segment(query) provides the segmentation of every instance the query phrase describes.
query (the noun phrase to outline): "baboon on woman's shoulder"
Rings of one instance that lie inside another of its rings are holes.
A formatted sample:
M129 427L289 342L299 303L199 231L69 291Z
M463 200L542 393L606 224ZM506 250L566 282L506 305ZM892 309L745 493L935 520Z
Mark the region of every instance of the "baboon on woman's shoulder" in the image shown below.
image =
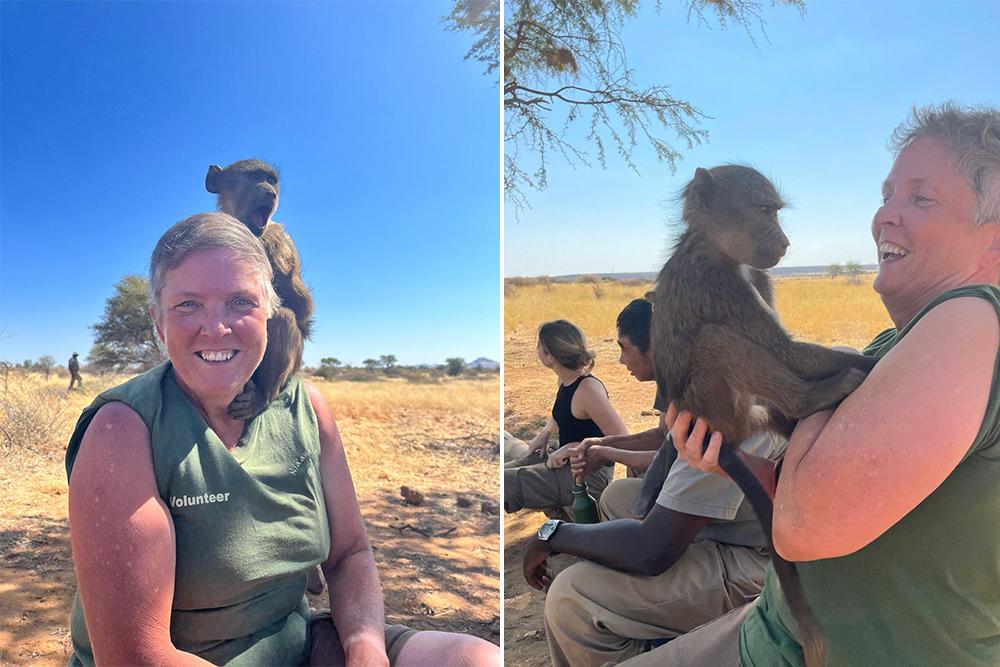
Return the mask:
M264 357L245 389L229 406L229 414L236 419L245 419L259 413L277 396L281 389L301 367L304 341L311 335L313 300L301 277L301 265L295 246L282 225L271 221L279 203L280 187L277 171L268 163L256 158L235 162L224 169L215 164L209 167L205 182L206 191L217 195L218 209L242 221L261 241L273 269L273 285L282 303L267 323L268 342Z
M687 226L657 278L652 323L652 348L658 391L679 408L704 418L726 438L718 462L746 494L771 543L772 504L770 498L733 449L755 433L768 429L787 435L796 420L835 405L859 386L876 361L871 358L793 340L781 325L771 303L771 284L765 270L776 265L790 244L779 225L777 213L785 204L770 181L751 167L728 164L708 170L699 168L683 192L683 219ZM778 557L771 544L775 569L801 634L808 667L822 666L823 643L815 618L805 599L794 565Z

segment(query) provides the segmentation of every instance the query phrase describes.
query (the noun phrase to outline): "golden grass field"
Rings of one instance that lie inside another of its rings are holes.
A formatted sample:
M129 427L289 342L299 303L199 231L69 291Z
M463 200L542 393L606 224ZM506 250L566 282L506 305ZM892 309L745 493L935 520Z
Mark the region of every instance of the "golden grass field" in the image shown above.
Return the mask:
M517 436L530 440L549 412L556 392L556 376L538 362L535 350L537 328L542 322L561 318L571 320L583 330L598 359L593 373L605 383L613 403L632 432L654 427L659 419L651 411L655 390L653 383L637 383L618 362L615 322L618 313L632 299L641 297L652 288L651 284L625 284L607 281L599 283L556 283L516 286L509 283L505 291L504 388L505 428ZM892 326L880 301L870 286L874 276L864 276L859 284L851 284L847 278L804 277L776 279L776 307L787 329L798 339L830 345L847 345L861 349L879 332ZM549 664L542 618L544 594L527 587L521 572L521 554L525 540L530 537L545 518L540 512L525 510L505 518L505 592L505 664L520 667L539 667ZM551 560L555 572L573 563L573 557L557 556ZM617 476L625 474L618 465Z
M382 579L388 619L419 629L470 632L499 644L499 517L480 512L480 501L498 499L500 381L495 375L480 379L444 379L439 383L413 384L390 378L361 382L310 380L324 393L337 419ZM68 377L13 373L0 377L0 665L65 665L70 648L68 616L75 585L67 521L67 491L63 461L64 448L80 411L101 391L122 382L126 377L100 379L84 374L85 391L66 392ZM425 494L423 506L406 506L399 495L400 485L409 485ZM456 506L459 493L473 502L468 510ZM314 606L328 606L325 594L310 599Z

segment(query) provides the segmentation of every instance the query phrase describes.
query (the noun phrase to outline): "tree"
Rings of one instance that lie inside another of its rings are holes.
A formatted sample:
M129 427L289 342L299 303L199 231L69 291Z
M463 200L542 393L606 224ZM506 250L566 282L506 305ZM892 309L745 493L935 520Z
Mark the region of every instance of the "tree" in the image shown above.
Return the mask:
M148 283L145 277L138 275L125 275L114 287L115 293L107 300L101 321L91 327L96 335L95 342L88 355L88 361L98 368L118 371L131 370L146 370L162 362L165 358L160 348L148 313L149 305L147 294Z
M330 357L320 359L320 366L315 373L325 379L330 379L335 376L342 363L339 359Z
M604 168L609 144L635 173L639 173L632 154L639 143L651 148L657 159L673 172L683 149L689 149L707 139L707 132L695 127L706 115L692 103L674 97L665 84L641 85L628 62L626 47L619 35L625 21L638 13L640 0L507 0L504 5L503 88L505 118L504 131L504 194L517 210L527 203L524 188L544 189L547 184L547 166L551 155L556 154L570 164L590 166L594 158ZM499 68L499 0L456 0L452 13L446 19L450 31L467 30L478 37L465 57L485 64L487 75ZM744 28L752 41L754 25L763 30L762 0L686 0L689 16L707 25L711 16L724 28L733 24ZM569 129L580 126L587 128L586 145L572 139ZM772 4L791 5L804 12L805 0L773 0ZM663 138L664 133L677 136L672 142ZM593 159L587 148L597 153Z
M464 370L466 366L464 358L459 357L447 358L445 363L446 369L446 373L451 376L456 376L461 374Z
M384 369L387 374L394 370L397 359L396 355L381 355L378 364Z
M861 280L861 275L865 272L863 266L854 260L846 262L845 271L849 277L849 281L853 284L860 284Z
M369 358L362 361L363 364L366 370L374 372L380 363L373 358Z
M51 371L56 364L56 361L54 357L50 355L44 355L37 360L35 367L42 372L44 372L46 380L49 379Z

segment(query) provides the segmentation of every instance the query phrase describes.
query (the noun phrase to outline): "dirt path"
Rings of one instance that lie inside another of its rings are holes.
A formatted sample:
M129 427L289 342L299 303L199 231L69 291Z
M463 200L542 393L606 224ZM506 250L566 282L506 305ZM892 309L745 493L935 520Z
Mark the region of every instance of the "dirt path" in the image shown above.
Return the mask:
M461 412L430 407L394 407L391 419L337 415L382 581L388 620L420 629L467 632L499 644L499 517L479 511L481 501L498 498L498 431L495 418L500 388L489 388L485 398L470 398ZM75 585L67 522L67 492L60 445L33 456L0 458L0 665L65 665L70 651L68 617ZM406 506L398 492L403 483L419 489L426 498L421 506ZM314 607L329 607L325 594L309 598ZM459 494L473 502L468 509L456 505ZM336 393L317 383L331 399Z

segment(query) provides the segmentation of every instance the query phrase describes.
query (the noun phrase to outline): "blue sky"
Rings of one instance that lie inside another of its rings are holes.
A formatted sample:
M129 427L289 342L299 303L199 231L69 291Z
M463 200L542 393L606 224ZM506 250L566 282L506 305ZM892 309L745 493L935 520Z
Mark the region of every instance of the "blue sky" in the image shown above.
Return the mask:
M824 265L851 260L874 264L875 253L868 226L880 200L880 186L892 163L886 142L913 106L952 100L964 104L1000 105L1000 67L997 59L1000 30L1000 2L810 2L803 16L795 8L763 6L766 38L755 29L756 48L743 29L687 22L685 3L665 1L659 14L649 2L637 18L627 21L622 37L638 81L643 84L666 83L674 96L693 103L709 116L698 125L709 132L708 142L685 153L675 176L641 145L634 155L642 176L636 176L609 150L608 170L570 167L554 158L550 164L548 190L527 192L531 207L516 218L512 206L506 206L504 273L510 276L579 273L653 271L662 266L678 213L672 198L693 175L695 167L742 161L753 165L777 182L793 206L781 215L792 245L780 266Z
M50 353L62 364L74 350L86 355L94 339L89 326L98 321L114 284L126 273L145 273L149 254L161 233L180 218L215 208L214 197L204 190L206 167L258 155L280 165L283 195L277 215L297 244L316 303L316 333L304 352L307 365L329 355L353 363L391 353L403 364L440 363L450 356L500 358L500 90L478 64L462 61L472 38L444 31L448 2L307 3L2 3L2 122L0 156L0 358L19 362Z

